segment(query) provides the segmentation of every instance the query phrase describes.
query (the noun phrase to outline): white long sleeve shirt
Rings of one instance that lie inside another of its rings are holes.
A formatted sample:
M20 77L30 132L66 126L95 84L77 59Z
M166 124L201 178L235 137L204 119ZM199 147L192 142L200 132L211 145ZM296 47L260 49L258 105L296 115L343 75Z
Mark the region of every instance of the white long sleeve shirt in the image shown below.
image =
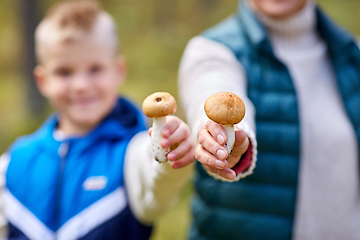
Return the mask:
M196 138L197 134L201 128L208 120L204 110L204 104L207 98L213 94L219 92L231 92L237 94L244 102L246 111L244 118L237 126L246 132L251 142L253 147L251 165L245 172L237 175L234 181L236 181L251 174L256 164L257 152L256 148L257 144L254 131L255 127L254 119L255 115L254 106L248 98L246 88L247 84L242 66L238 62L232 52L224 46L218 43L206 39L202 37L196 37L189 42L182 58L179 71L179 93L187 118L187 122L191 128L193 136ZM208 172L211 176L224 181L229 181L219 176Z
M298 98L301 136L301 147L299 180L293 239L359 239L354 226L359 222L355 220L359 201L358 149L355 133L346 113L338 90L334 72L328 55L326 43L321 39L315 29L316 24L314 3L310 2L298 13L287 20L276 20L268 18L260 13L255 13L265 26L269 35L275 55L286 65L292 77ZM226 46L200 36L192 39L188 44L181 62L179 84L180 95L186 112L188 122L195 135L207 119L202 109L204 102L208 96L216 92L225 91L234 92L244 99L246 108L245 124L254 132L254 124L256 111L246 94L247 80L245 72L233 53Z

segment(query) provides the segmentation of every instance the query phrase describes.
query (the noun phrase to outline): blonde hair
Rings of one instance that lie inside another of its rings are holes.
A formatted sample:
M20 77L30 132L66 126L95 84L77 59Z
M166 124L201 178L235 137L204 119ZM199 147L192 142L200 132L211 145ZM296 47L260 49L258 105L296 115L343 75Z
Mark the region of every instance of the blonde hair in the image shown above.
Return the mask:
M105 42L107 46L111 47L116 54L118 43L115 21L113 19L107 12L103 11L100 5L97 1L89 0L75 0L73 1L65 1L57 4L50 8L43 20L39 24L35 32L35 44L36 54L39 60L43 55L43 50L45 47L55 43L63 43L75 41L87 37L93 37L102 42Z

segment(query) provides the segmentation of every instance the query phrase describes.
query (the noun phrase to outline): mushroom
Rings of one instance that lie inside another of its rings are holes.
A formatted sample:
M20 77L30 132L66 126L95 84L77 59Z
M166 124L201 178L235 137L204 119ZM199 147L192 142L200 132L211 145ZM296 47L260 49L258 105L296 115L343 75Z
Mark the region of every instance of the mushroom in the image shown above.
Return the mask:
M244 103L240 97L233 93L229 92L220 92L210 96L205 102L204 107L205 112L209 119L217 123L222 125L227 135L227 142L225 143L225 147L228 152L228 156L230 156L235 140L234 124L238 123L244 118L245 114L245 107Z
M166 92L157 92L148 96L144 101L142 107L143 111L148 117L153 118L153 123L152 127L153 127L151 136L152 150L156 160L160 163L168 162L167 155L170 151L170 148L164 149L160 143L162 138L162 131L166 124L166 115L173 114L176 110L176 101L172 95Z

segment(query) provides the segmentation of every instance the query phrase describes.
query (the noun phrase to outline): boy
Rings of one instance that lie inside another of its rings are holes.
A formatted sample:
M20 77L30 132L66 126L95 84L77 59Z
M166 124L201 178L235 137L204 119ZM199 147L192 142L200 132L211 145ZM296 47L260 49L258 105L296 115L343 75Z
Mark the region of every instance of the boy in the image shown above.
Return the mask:
M4 190L5 216L8 221L8 237L12 239L148 239L151 232L151 224L157 216L171 205L182 187L191 175L191 163L194 158L194 144L190 136L188 126L174 115L167 118L167 125L163 132L162 147L169 147L178 142L178 147L167 155L171 164L158 164L151 155L149 137L146 131L143 116L136 107L123 98L117 99L117 89L124 80L125 68L123 59L116 56L117 42L114 20L93 1L73 1L60 3L50 10L36 30L36 51L39 63L34 72L40 92L48 99L57 112L51 116L35 133L18 139L2 157L2 164L8 160L6 172L6 186Z

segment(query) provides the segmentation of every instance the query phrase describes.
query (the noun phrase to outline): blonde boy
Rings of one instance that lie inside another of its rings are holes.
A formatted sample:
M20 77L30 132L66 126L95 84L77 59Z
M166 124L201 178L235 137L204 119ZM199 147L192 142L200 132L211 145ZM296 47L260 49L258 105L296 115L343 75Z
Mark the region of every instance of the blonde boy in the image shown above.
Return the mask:
M36 30L36 51L39 63L34 72L40 92L48 99L56 111L35 133L19 138L2 157L3 169L6 174L6 184L3 188L4 208L5 217L7 221L9 239L148 239L151 232L151 225L156 217L168 208L177 196L180 190L191 174L190 164L194 158L194 144L190 136L188 126L176 116L167 117L167 125L163 132L162 147L168 147L176 143L180 145L167 156L172 164L158 164L151 155L149 137L146 130L142 113L129 101L118 96L118 88L124 82L125 68L123 58L117 56L118 46L114 22L108 13L103 11L95 1L71 1L58 4L51 9Z

